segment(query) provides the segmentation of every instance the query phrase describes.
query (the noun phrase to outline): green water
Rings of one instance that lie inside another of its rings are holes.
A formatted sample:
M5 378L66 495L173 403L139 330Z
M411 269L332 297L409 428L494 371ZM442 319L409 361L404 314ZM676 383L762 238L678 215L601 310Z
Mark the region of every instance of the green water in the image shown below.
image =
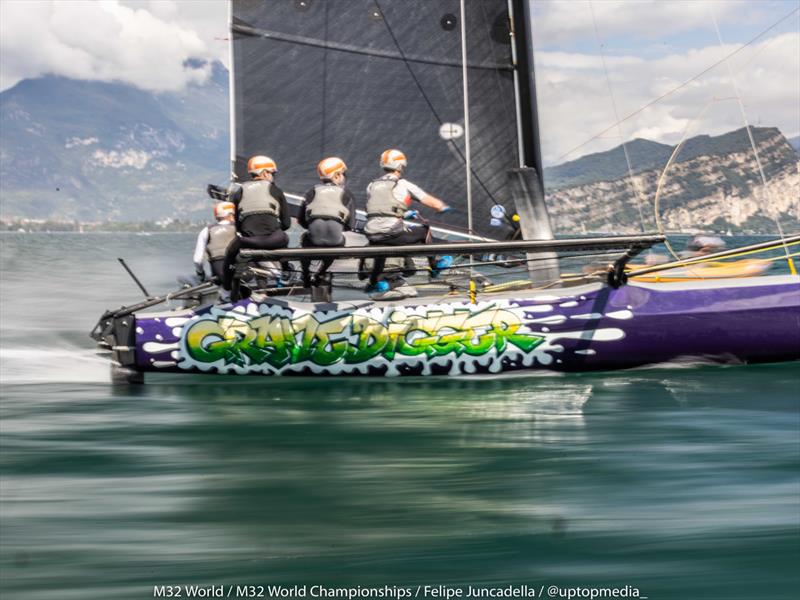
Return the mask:
M517 377L489 380L316 380L164 376L135 388L111 388L105 363L94 355L87 333L102 309L134 300L138 292L113 258L124 255L151 291L169 289L178 270L191 270L192 235L0 235L2 257L0 373L3 377L0 410L0 594L4 598L153 598L153 585L226 584L519 586L571 587L634 586L647 598L795 598L800 582L800 409L798 364L745 367L676 367L607 374Z

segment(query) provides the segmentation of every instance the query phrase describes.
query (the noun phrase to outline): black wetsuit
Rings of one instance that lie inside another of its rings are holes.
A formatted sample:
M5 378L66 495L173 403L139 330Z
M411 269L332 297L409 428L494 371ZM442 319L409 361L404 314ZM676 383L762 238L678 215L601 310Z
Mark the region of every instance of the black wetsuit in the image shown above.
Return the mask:
M224 280L225 268L225 259L223 258L221 259L212 259L208 261L213 276L216 280L220 282Z
M348 211L348 219L343 223L333 218L317 218L307 219L307 207L315 199L316 186L306 192L298 217L298 224L307 229L301 239L301 246L305 248L322 247L328 248L345 246L344 232L353 230L355 226L356 213L355 200L353 193L346 189L343 190L342 202ZM310 282L310 260L301 260L304 284L307 288ZM321 265L316 274L317 278L324 274L334 261L333 257L321 260Z
M269 214L254 214L241 218L239 211L239 205L242 198L242 187L237 187L229 198L236 205L236 223L238 235L231 243L226 253L224 268L225 273L224 288L230 291L233 275L233 267L240 249L276 249L288 247L289 238L285 232L291 227L291 216L284 193L272 182L268 192L280 204L279 217Z
M432 242L429 225L424 224L408 228L393 234L375 234L368 236L370 245L385 246L396 246L420 244L427 244ZM374 286L382 274L385 266L386 258L382 256L374 258L373 266L369 276L369 285ZM434 256L427 257L430 268L433 270L437 263L437 258Z

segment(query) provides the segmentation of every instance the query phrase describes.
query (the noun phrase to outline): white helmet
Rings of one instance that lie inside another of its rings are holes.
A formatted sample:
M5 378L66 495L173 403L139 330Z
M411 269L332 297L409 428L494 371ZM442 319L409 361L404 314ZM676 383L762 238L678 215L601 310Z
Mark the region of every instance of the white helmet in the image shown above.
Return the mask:
M248 171L251 175L257 175L264 171L271 173L277 172L277 166L274 160L266 156L260 155L249 158L247 167Z
M380 161L380 165L383 169L396 170L401 170L407 166L407 159L404 153L396 149L388 149L381 154Z
M345 163L341 158L335 157L328 157L318 163L317 170L319 177L324 180L330 180L337 173L344 173L347 171L347 167Z
M216 204L214 208L214 215L217 220L219 220L228 216L231 216L235 214L235 206L233 202L225 201Z

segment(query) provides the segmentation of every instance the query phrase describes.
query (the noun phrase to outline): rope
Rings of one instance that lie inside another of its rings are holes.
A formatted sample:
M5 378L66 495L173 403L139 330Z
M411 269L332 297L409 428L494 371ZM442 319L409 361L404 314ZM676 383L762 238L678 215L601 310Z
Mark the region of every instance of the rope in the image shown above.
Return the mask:
M640 219L641 230L644 234L646 230L642 208L642 191L634 175L621 124L606 62L604 49L604 45L601 41L592 1L589 0L589 5L594 27L595 36L600 50L601 60L605 77L620 139L628 171L630 181L633 188L635 198Z
M327 45L328 39L328 27L329 7L329 3L324 3L324 23L323 36L326 44L323 50L322 71L322 90L321 117L320 121L321 129L320 133L321 137L320 142L321 146L320 151L320 156L324 157L326 154L326 136L327 114L327 87L328 59L328 49Z
M681 260L679 256L672 246L665 233L659 210L661 192L668 172L683 146L692 127L705 113L717 99L712 98L694 119L690 120L685 127L679 142L675 147L659 178L657 185L653 208L658 232L665 236L664 245L675 260Z
M728 57L725 57L725 62L733 89L737 100L740 111L756 161L766 198L770 203L774 205L770 189L768 185L760 158L749 123L744 106ZM724 45L713 7L709 6L709 10L712 18L720 47L724 49ZM779 236L784 239L784 235L779 217L773 217L777 227ZM785 245L785 253L791 270L794 272L794 266L789 256L788 245Z
M781 249L788 245L792 246L800 243L800 239L794 239L790 238L791 242L784 239L779 240L775 243L770 245L756 245L760 247L748 247L738 252L734 250L715 253L705 256L694 257L677 260L664 265L644 266L642 268L632 269L628 275L632 277L662 271L670 270L674 268L696 266L704 263L717 262L726 259L739 257L760 252L766 252ZM763 259L766 260L783 260L784 256ZM702 276L695 273L690 270L689 272L699 279L704 279Z
M786 248L789 246L800 244L800 241L786 243L783 239L781 242L770 247L734 253L724 257L724 259L738 258L749 255ZM686 259L679 259L682 264L674 265L675 267L679 267L697 264L702 264L710 262L720 262L720 258L713 258L709 259L702 257L694 257ZM786 256L780 256L776 257L767 257L763 259L770 261L781 260ZM790 256L796 256L796 253Z
M434 117L441 126L445 122L439 115L414 72L391 27L378 1L379 0L373 0L377 10L380 14L382 20L410 75L415 85L425 101ZM494 205L498 205L502 206L488 189L479 176L472 169L472 174ZM451 141L453 147L462 160L466 162L465 157L459 146Z
M464 122L465 173L466 185L468 229L469 235L473 235L472 190L471 171L470 117L469 106L468 83L466 32L466 13L465 0L460 0L460 21L462 69L462 87ZM474 304L476 300L475 285L473 278L473 256L469 255L470 283L470 301Z

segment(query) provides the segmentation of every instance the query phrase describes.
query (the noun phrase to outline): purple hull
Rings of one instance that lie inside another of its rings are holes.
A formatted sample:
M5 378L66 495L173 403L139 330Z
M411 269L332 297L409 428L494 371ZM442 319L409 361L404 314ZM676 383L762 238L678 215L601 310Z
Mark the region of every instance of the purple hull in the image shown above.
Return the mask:
M392 303L357 301L320 305L273 299L180 312L136 315L135 370L142 371L283 375L451 375L493 373L526 369L573 371L622 369L692 357L724 363L800 360L800 278L785 276L748 279L690 283L629 284L617 289L599 285L546 292L517 292L480 298L475 306L462 299L423 299Z

